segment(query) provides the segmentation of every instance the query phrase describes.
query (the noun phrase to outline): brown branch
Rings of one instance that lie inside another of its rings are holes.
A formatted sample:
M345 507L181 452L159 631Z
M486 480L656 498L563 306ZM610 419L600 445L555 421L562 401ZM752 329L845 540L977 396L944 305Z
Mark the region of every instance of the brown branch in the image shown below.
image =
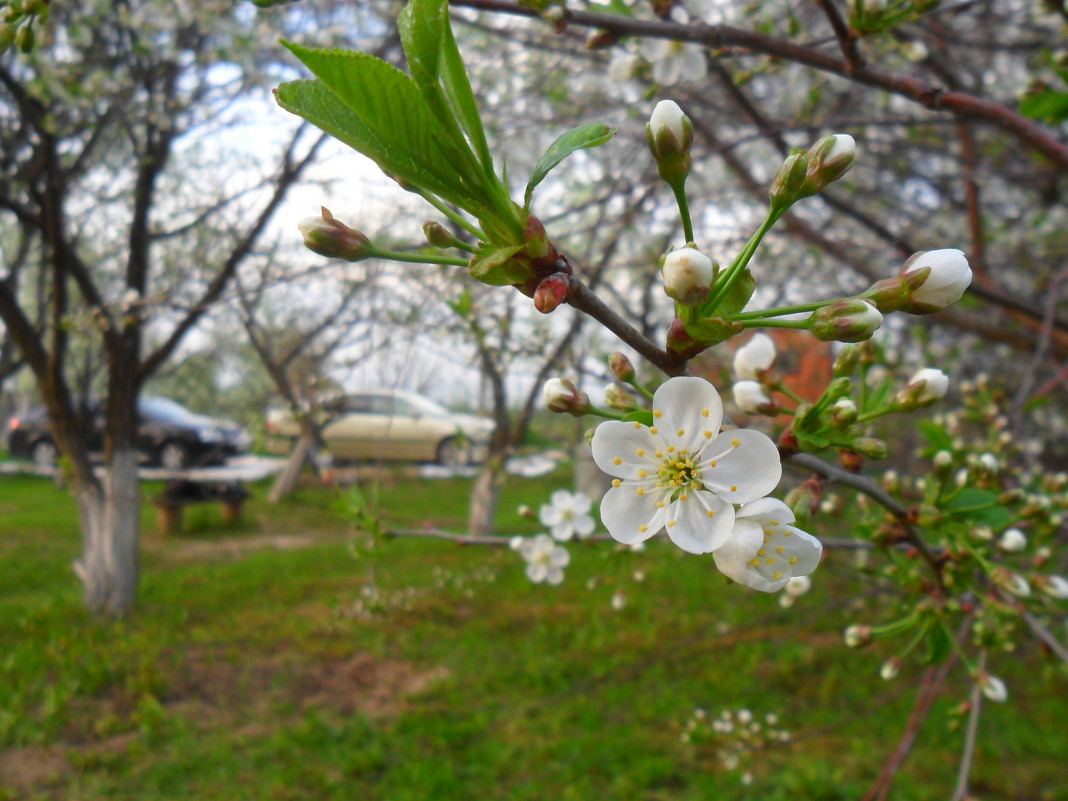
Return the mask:
M1062 168L1068 170L1068 144L1062 143L1040 125L1000 104L959 91L947 91L913 76L892 73L866 66L851 73L845 60L807 46L795 44L772 36L744 30L726 25L680 24L656 20L641 20L610 14L568 9L564 12L566 24L600 29L619 36L657 38L699 44L715 48L734 46L776 57L851 79L855 82L905 97L931 110L948 112L960 117L981 119L1006 130ZM503 0L453 0L454 5L489 11L531 17L540 16L536 10Z
M904 731L896 747L884 765L878 777L863 798L863 801L883 801L887 798L894 776L907 757L919 732L920 727L927 716L947 675L955 663L957 656L954 651L941 665L928 668L923 677L920 690Z
M969 716L958 771L957 780L950 801L965 801L968 795L968 784L974 757L980 711L982 702L982 693L980 684L977 680L972 686L969 702ZM986 659L986 649L980 652L977 668L980 673L985 669Z
M853 32L843 19L832 0L817 0L817 3L828 19L843 55L848 75L853 76L864 67L864 61L857 48L856 38Z
M580 280L573 279L568 295L568 304L596 320L644 358L669 376L684 375L687 369L685 360L665 350L661 350L612 310Z

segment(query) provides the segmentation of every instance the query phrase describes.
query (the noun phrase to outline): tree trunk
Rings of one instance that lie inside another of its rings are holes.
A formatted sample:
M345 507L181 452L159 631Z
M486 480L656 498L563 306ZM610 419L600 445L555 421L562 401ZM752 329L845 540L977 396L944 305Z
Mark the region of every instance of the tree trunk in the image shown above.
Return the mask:
M139 551L140 493L137 452L133 448L112 452L103 481L99 486L80 485L76 490L84 541L82 557L73 567L83 586L85 604L92 613L120 618L131 610L135 596L139 571Z
M473 534L485 535L493 533L495 516L501 488L504 478L504 466L505 454L491 453L484 464L473 485L470 498L468 530Z
M285 468L278 476L273 485L267 499L269 503L277 503L284 497L288 496L294 489L301 470L308 459L312 441L312 435L304 432L298 439L290 454Z

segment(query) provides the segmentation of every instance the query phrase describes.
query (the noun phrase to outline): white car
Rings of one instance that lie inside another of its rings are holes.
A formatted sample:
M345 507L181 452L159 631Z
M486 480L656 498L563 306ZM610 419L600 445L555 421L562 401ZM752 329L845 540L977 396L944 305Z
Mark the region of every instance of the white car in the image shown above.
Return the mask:
M495 425L493 420L485 417L453 412L425 397L408 391L373 390L346 396L324 404L321 419L323 440L330 454L338 461L427 461L449 466L460 466L484 459L487 445ZM268 435L295 440L300 432L298 423L286 412L269 414L266 421Z

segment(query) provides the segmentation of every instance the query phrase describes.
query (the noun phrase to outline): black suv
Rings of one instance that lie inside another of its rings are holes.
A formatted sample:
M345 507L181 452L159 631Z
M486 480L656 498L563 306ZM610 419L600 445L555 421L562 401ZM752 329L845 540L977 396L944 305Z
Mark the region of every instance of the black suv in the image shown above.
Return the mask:
M198 466L222 463L228 458L248 451L250 440L248 432L235 423L197 415L170 399L158 396L146 396L138 400L139 424L137 445L144 463L174 470ZM36 467L53 467L59 453L52 437L48 415L43 407L36 407L22 416L12 417L8 424L8 449L12 457L31 460ZM82 416L87 433L91 453L103 451L103 411L98 404L91 404Z

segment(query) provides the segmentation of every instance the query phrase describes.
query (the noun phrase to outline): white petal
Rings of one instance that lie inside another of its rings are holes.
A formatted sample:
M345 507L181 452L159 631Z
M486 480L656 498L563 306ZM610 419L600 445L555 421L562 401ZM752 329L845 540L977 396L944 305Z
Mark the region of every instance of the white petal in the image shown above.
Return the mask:
M753 558L756 552L763 545L763 535L760 527L755 521L736 518L732 534L722 546L713 552L713 557L718 570L726 576L740 583L746 583L749 571L747 563Z
M580 537L586 537L593 533L595 526L595 522L592 516L588 514L583 514L573 518L572 523L575 533Z
M723 432L702 454L700 481L709 489L732 503L741 504L762 498L774 489L781 478L782 468L777 446L765 435L755 430L742 429Z
M601 517L604 524L614 539L625 544L632 544L644 541L658 532L663 527L667 507L657 507L657 501L663 501L663 492L648 492L643 495L637 495L635 484L628 482L608 490L601 503Z
M722 500L711 493L697 490L689 492L685 501L679 500L669 506L666 524L666 530L670 539L683 550L696 554L709 553L721 547L731 535L734 525L734 510L732 505Z
M577 492L572 495L571 502L571 507L577 516L589 512L592 506L592 499L585 493L581 492Z
M568 491L564 489L559 489L550 494L550 501L554 507L561 509L565 509L570 507L572 503L572 494Z
M737 511L737 517L741 519L754 518L758 524L762 526L770 520L776 520L782 523L793 523L796 519L793 512L787 504L778 498L765 497L747 504Z
M551 527L560 523L563 518L560 509L552 505L542 505L539 510L539 520L543 525Z
M653 454L658 450L666 450L666 444L660 436L651 434L648 428L637 423L614 421L608 421L600 424L595 431L591 445L593 459L601 470L615 477L637 479L637 470L646 469L651 475L655 475L660 465ZM643 455L639 456L639 450Z
M561 541L567 541L571 539L574 533L574 529L570 521L565 520L553 525L551 529L551 534L554 540Z
M670 379L658 388L653 397L654 422L665 442L695 453L718 434L723 415L722 401L716 389L708 382L700 378L684 376ZM711 432L709 436L703 435L706 431Z
M531 563L527 565L525 572L529 580L534 583L539 583L545 580L547 571L546 565L539 563Z
M558 567L548 567L546 570L545 582L553 586L556 586L562 583L564 576L563 570Z
M550 556L549 561L550 567L561 568L566 567L570 561L570 554L566 549L560 546L555 546Z

